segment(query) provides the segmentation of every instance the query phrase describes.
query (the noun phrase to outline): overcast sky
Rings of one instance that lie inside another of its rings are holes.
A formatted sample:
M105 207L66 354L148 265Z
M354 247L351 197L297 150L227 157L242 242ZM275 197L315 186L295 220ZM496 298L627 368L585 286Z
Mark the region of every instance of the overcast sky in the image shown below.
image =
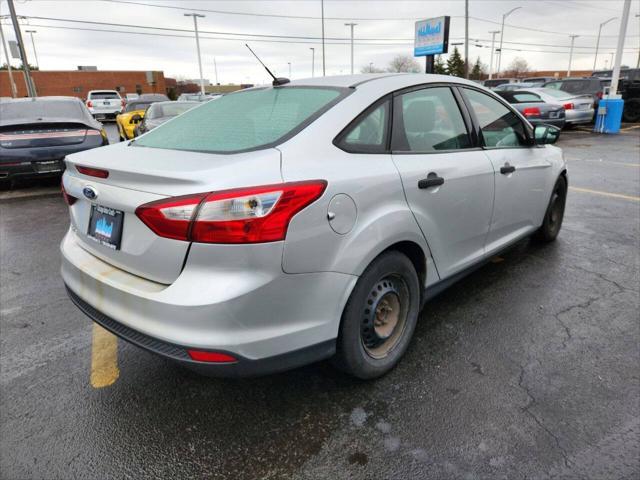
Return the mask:
M315 48L315 75L322 75L320 0L277 1L131 0L139 5L103 0L15 0L17 15L51 18L22 20L25 29L36 29L35 40L40 68L46 70L76 69L77 65L96 65L99 70L162 70L167 77L198 78L198 69L192 18L182 15L194 9L218 11L199 11L205 18L198 19L201 32L225 32L225 34L200 33L204 76L215 82L214 57L217 63L219 83L263 83L269 79L244 46L246 41L279 76L287 76L290 61L292 79L311 76L311 47ZM504 31L503 69L516 57L525 58L532 69L566 72L569 59L569 34L576 34L573 69L592 69L599 23L613 17L619 17L603 27L597 68L603 68L609 62L617 41L623 0L576 1L560 0L469 0L470 60L478 58L489 65L491 30L499 30L502 14L516 7L521 7L508 17ZM325 36L330 39L325 48L326 75L350 72L349 29L344 22L355 21L355 72L371 63L383 69L396 54L413 55L414 20L445 15L451 15L450 42L462 42L464 35L464 1L325 0ZM638 57L640 22L640 1L633 0L622 63L635 67ZM52 28L65 27L143 32L148 35ZM50 19L78 20L128 25L118 26L64 22ZM24 37L30 63L35 63L30 37ZM8 40L14 39L13 29L3 20L3 29ZM296 39L259 37L249 35L274 35L304 37ZM0 0L0 15L8 14L7 0ZM138 28L134 26L176 29L172 31ZM263 15L259 16L228 14L221 12L237 12ZM313 18L284 18L265 15L296 16Z

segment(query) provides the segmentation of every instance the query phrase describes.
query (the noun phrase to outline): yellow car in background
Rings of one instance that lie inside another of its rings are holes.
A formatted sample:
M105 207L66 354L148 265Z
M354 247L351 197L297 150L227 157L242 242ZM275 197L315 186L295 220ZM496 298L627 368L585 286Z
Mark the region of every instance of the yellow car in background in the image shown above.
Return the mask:
M138 98L128 102L125 107L123 113L117 115L116 120L120 141L132 140L135 136L134 132L136 127L142 120L148 107L153 103L170 100L166 95L158 94L143 94Z

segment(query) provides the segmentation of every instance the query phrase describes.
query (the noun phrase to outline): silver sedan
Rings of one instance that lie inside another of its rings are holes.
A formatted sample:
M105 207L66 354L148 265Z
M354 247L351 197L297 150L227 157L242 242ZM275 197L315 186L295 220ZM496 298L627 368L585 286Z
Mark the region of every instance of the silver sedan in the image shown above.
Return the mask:
M62 243L62 276L72 301L94 321L135 345L212 375L252 375L286 369L328 358L340 369L361 378L375 378L391 370L406 351L424 302L513 243L530 235L541 241L553 241L560 231L567 192L567 171L561 150L551 144L559 137L556 127L530 124L503 99L472 82L447 76L415 74L382 74L315 78L236 92L189 111L134 140L67 157L62 191L69 206L71 225Z
M561 90L549 88L533 88L524 90L535 94L541 97L545 102L563 105L565 112L565 123L572 125L588 123L593 121L595 113L595 107L592 95L576 95L565 92Z

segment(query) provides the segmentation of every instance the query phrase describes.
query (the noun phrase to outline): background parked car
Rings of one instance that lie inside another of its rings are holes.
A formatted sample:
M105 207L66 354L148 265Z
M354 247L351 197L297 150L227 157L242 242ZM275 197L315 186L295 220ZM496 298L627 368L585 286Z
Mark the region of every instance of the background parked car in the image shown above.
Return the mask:
M141 122L136 127L134 130L134 136L138 136L151 130L173 118L200 104L200 102L190 101L185 101L177 102L170 101L166 102L159 102L151 104L147 109Z
M488 88L493 88L503 84L512 83L519 83L519 80L516 78L496 78L498 79L485 80L483 83L484 86Z
M542 96L532 91L521 90L519 91L496 91L496 93L506 100L528 119L531 124L549 124L563 129L565 123L565 108L560 104L556 102L549 102L542 98Z
M137 100L129 102L126 106L122 114L118 115L116 119L120 141L130 140L135 136L134 132L135 128L143 119L146 109L153 103L157 102L170 101L166 95L158 94L142 94Z
M4 100L0 101L0 182L10 182L16 178L53 176L60 175L64 168L63 160L66 155L108 144L107 136L100 122L95 120L81 100L75 97L38 97Z
M532 93L538 96L547 103L563 105L565 112L565 126L588 123L592 122L595 113L593 97L590 95L573 95L561 90L545 88L532 88L534 89L519 90L518 93Z
M92 115L97 119L115 119L118 114L120 114L125 105L125 101L121 97L119 93L115 90L93 90L88 92L86 103L86 105Z
M531 83L505 83L491 89L496 92L507 91L511 91L518 90L524 88L534 88L538 85Z
M188 93L183 93L178 97L177 101L181 102L186 101L190 101L203 102L208 101L214 99L218 97L210 94L202 94L198 93L194 94Z
M573 95L590 95L594 102L594 107L597 108L599 101L603 95L604 82L601 79L593 77L586 78L567 78L545 83L544 88L559 90L566 92Z
M533 87L541 87L546 83L557 80L557 78L555 77L528 77L523 79L522 78L522 83L532 84L530 85Z
M623 113L623 121L628 122L640 122L640 69L637 68L633 69L625 68L620 70L620 81L618 86L618 90L625 102ZM603 84L603 88L609 87L612 75L612 70L605 70L603 71L594 71L593 76L601 79Z

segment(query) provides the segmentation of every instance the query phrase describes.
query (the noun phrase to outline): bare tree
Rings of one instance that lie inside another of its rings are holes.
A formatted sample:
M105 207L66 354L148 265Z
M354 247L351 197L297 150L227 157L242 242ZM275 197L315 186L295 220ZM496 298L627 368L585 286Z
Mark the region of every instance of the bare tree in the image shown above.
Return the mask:
M531 70L531 69L528 63L525 59L520 57L516 57L510 64L505 74L506 77L513 77L517 78L525 74Z
M389 64L387 71L390 72L402 72L417 73L421 71L420 65L417 62L413 57L405 55L396 55L393 59Z
M386 70L375 67L371 64L365 66L363 66L360 71L362 73L381 73L386 72L384 71Z

